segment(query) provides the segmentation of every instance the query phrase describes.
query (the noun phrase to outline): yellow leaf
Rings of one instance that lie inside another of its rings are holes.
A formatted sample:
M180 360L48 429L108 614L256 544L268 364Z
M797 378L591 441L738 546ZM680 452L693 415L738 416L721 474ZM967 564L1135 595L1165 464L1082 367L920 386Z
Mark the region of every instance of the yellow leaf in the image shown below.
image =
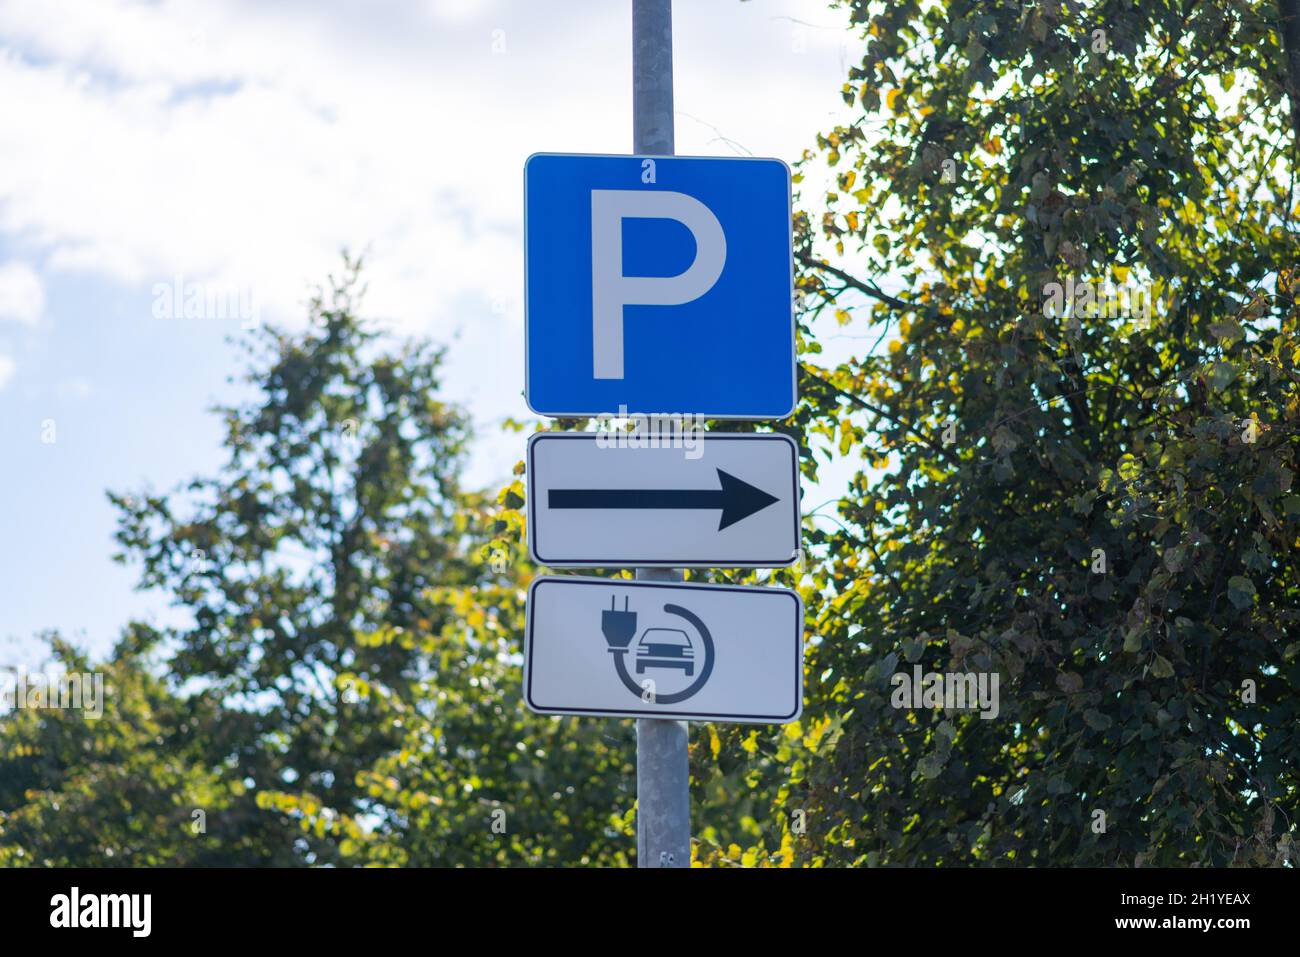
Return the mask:
M895 113L900 112L901 106L899 103L899 98L902 91L898 89L893 89L888 92L886 96L886 104L889 109Z
M780 851L780 862L779 866L783 868L788 868L792 866L794 855L794 845L793 836L789 830L786 830L783 835Z

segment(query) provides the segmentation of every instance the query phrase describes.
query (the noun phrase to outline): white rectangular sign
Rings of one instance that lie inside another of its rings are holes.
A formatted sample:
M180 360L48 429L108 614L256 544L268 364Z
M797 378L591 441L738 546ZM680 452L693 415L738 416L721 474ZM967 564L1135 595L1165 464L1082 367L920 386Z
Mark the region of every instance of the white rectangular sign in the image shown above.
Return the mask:
M530 439L527 458L529 555L539 564L560 567L671 566L736 567L777 567L795 562L800 543L798 449L793 439L781 434L730 434L706 433L657 439L658 447L645 445L647 439L616 433L538 433Z
M797 719L802 709L803 645L803 605L797 593L789 589L567 577L536 578L528 592L523 691L528 707L538 713L634 717L654 717L742 723L785 723Z

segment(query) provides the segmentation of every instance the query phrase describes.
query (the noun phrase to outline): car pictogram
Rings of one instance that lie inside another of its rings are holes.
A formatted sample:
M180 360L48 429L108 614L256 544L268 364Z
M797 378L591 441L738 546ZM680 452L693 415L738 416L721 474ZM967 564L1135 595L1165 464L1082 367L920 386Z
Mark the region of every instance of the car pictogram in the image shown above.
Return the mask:
M694 650L687 633L679 629L657 628L650 628L645 631L637 645L635 672L643 675L647 669L677 669L682 671L689 677L694 675Z

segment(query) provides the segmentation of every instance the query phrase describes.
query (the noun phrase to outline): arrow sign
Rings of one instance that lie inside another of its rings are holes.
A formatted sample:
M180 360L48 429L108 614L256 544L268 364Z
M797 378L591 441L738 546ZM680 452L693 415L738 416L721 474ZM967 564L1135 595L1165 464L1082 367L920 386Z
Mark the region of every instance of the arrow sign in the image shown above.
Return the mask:
M674 565L678 566L769 567L792 564L799 546L797 447L789 437L776 434L696 434L690 448L664 440L658 447L627 443L627 434L541 433L530 439L528 455L528 533L530 552L536 562L557 567Z
M554 489L549 492L549 508L554 509L654 509L671 510L694 509L722 510L718 526L719 532L780 500L719 468L717 474L720 486L719 490L651 489L626 490L622 489Z
M534 581L528 593L523 692L529 708L540 713L640 717L666 717L714 721L782 723L796 719L801 711L803 606L797 593L788 589L543 576Z

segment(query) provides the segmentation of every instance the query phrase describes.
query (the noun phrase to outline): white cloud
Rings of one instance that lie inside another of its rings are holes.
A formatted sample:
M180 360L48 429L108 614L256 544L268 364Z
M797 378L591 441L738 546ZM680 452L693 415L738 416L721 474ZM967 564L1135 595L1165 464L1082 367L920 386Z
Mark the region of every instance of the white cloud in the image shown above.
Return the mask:
M428 10L436 19L452 21L462 21L472 19L494 8L496 4L489 0L429 0Z
M20 262L10 262L0 265L0 321L10 320L33 326L38 324L44 310L45 300L44 288L40 277L30 266Z
M89 381L82 377L71 377L59 381L56 387L56 392L61 398L82 400L87 398L91 395L92 387Z
M509 4L487 0L375 0L364 5L197 0L155 3L138 0L9 0L0 8L0 243L40 259L47 284L71 272L139 287L141 315L150 315L152 285L181 279L250 289L265 319L282 323L299 319L309 287L337 267L339 249L368 250L369 309L398 329L453 340L447 386L483 420L527 414L522 403L522 165L536 151L625 152L631 148L630 3L599 0ZM811 9L805 0L677 4L675 14L677 138L679 153L729 154L732 140L754 154L792 159L840 117L845 13Z
M4 388L10 380L16 370L16 365L13 359L4 355L0 355L0 389Z

